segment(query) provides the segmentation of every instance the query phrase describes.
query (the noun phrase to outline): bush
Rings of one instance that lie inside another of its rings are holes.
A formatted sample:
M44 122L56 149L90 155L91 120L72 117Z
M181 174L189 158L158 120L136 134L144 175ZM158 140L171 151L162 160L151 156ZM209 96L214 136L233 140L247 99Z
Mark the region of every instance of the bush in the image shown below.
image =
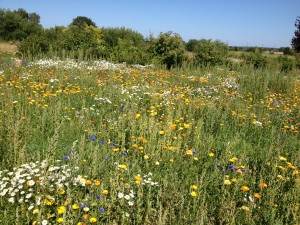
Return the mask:
M254 68L262 68L266 67L267 62L266 57L265 58L262 54L258 53L254 53L250 52L252 53L244 54L242 55L242 59L243 57L245 63L248 64L250 64L254 66Z
M196 61L201 64L206 66L208 65L212 66L219 65L224 63L227 57L229 49L227 45L219 40L215 41L207 40L200 40L195 50L196 54Z
M149 47L148 51L150 54L154 59L154 61L157 61L165 65L169 71L171 67L180 66L183 62L186 56L185 51L185 46L183 40L180 36L179 34L170 32L166 32L168 33L160 33L160 34L157 39L151 36L149 42Z
M294 70L296 66L296 63L295 59L285 56L279 56L278 59L278 61L280 65L280 70L283 72L288 72Z

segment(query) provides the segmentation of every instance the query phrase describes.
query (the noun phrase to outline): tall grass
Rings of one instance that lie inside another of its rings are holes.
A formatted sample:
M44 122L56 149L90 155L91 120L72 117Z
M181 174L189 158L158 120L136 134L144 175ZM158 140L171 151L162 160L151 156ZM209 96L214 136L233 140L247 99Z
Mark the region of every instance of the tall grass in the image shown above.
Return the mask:
M5 68L0 77L0 171L0 224L139 224L297 224L299 220L300 184L299 172L300 84L296 73L280 73L271 69L257 70L246 66L234 72L224 68L188 68L172 71L125 68L105 70L82 68L65 68L50 66L43 68L34 65L21 68Z

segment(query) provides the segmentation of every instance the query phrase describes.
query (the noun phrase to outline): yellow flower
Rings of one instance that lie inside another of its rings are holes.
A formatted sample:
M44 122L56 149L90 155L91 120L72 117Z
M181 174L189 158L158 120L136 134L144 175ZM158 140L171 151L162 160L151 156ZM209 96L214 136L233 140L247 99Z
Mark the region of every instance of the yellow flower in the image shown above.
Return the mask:
M230 185L231 183L231 181L226 179L225 181L224 179L224 185Z
M198 196L197 192L193 191L189 194L193 197L197 197Z
M59 191L58 189L58 193L62 195L65 194L65 190L64 189L60 189Z
M107 190L103 190L102 194L107 195L109 194L109 191Z
M57 221L58 223L62 223L63 221L63 217L62 219L61 217L57 219Z
M283 180L284 180L284 177L282 175L278 175L277 178Z
M238 160L238 158L234 157L228 160L231 162L234 162Z
M211 157L215 156L214 155L214 153L210 152L208 155Z
M190 124L188 124L184 123L184 128L187 129L190 127Z
M99 180L95 180L93 181L95 186L99 186L101 183L101 181Z
M144 155L144 159L146 160L150 158L149 157L148 155Z
M89 223L93 223L97 222L97 219L95 217L91 217L89 221L91 222Z
M188 155L193 155L193 151L191 150L187 150L186 153Z
M293 169L292 175L296 175L299 174L299 171L295 169L294 171Z
M175 161L172 159L170 159L169 162L172 163Z
M249 207L245 206L242 206L241 209L243 209L245 211L250 211Z
M191 189L195 191L196 190L199 188L195 185L193 185L192 184Z
M250 190L250 188L246 186L242 186L241 190L245 192L251 191Z
M284 157L280 156L279 159L279 160L283 161L287 161L288 160Z
M32 213L34 214L38 214L39 213L39 209L34 209Z
M140 184L141 182L141 177L142 176L138 175L133 178L135 178L135 182L136 184Z
M134 118L139 119L141 115L139 113L134 116L136 117Z
M128 167L124 164L120 164L122 165L119 165L119 168L123 170L126 170L127 168Z
M237 181L237 179L236 178L232 178L231 181L231 182L236 183Z
M73 204L72 206L72 210L73 208L75 210L80 208L78 204Z
M57 208L58 214L62 214L66 211L66 207L65 206L61 206Z
M160 135L163 135L164 133L163 129L162 131L161 129L159 132Z

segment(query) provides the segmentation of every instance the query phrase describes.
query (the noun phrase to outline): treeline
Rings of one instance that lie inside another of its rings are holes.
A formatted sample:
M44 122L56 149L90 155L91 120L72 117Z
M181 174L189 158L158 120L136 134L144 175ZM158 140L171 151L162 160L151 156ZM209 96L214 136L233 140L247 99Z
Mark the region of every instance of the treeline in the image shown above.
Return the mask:
M233 67L236 61L231 61L229 52L230 48L227 44L219 40L214 41L210 40L200 40L192 39L185 43L179 34L171 32L161 33L156 38L152 35L146 38L141 34L128 28L120 27L116 28L106 27L97 27L94 21L87 17L81 16L76 17L67 27L61 26L57 26L47 29L43 28L40 23L40 16L35 13L28 13L24 9L20 9L13 11L0 9L0 39L7 41L16 40L20 41L19 50L25 57L30 58L47 57L72 58L88 60L91 59L104 59L118 63L139 64L143 65L148 64L156 64L165 65L167 69L183 65L202 66L211 66L227 64ZM252 51L249 50L249 54L244 54L238 63L250 63L257 67L264 67L267 63L267 59L258 50ZM284 68L291 69L297 64L293 60L287 57L282 57L277 61L281 64L285 64Z

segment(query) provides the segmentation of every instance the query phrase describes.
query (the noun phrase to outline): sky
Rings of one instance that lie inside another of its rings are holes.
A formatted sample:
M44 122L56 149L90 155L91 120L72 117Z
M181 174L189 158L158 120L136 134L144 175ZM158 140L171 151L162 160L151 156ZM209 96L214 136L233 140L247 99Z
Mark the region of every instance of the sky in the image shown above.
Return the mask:
M42 26L46 28L57 26L68 26L76 16L85 16L93 20L98 27L124 27L129 28L140 33L146 38L151 34L156 36L163 32L171 31L178 34L186 41L193 39L205 39L220 40L231 46L243 46L272 47L276 48L283 47L290 47L291 41L296 29L295 24L297 16L300 16L300 0L86 0L82 1L78 0L0 0L0 8L4 9L15 10L21 7L30 13L35 12L40 15Z

